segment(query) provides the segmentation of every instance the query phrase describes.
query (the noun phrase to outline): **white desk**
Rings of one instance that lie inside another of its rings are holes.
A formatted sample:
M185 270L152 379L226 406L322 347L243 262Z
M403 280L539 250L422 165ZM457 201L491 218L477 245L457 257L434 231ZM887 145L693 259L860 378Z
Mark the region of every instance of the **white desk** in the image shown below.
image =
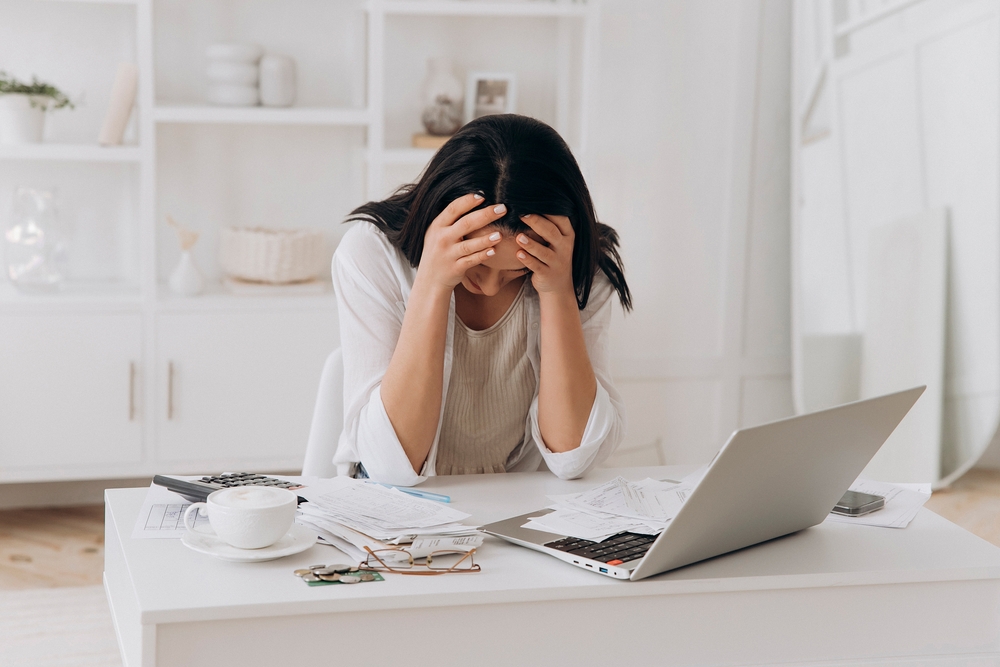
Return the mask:
M186 549L178 540L132 540L130 536L146 489L107 490L105 583L126 667L294 665L435 665L604 665L633 663L663 665L797 664L848 665L870 664L917 665L1000 665L1000 550L925 509L904 531L828 523L777 540L638 582L622 582L583 571L544 555L489 538L477 556L483 573L434 577L387 576L386 582L310 588L291 572L297 567L345 560L338 550L320 544L297 556L258 564L226 563ZM547 473L432 478L425 487L451 494L454 506L472 514L470 521L484 523L543 507L545 494L585 490L620 473L631 479L680 474L677 468L598 470L583 480L562 481Z

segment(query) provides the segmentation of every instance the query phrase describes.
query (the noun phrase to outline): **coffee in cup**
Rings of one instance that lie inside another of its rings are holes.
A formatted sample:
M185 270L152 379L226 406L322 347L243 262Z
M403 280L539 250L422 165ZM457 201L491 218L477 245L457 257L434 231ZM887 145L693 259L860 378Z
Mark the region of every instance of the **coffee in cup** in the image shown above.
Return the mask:
M208 533L194 528L194 511L199 508L207 515L211 528L220 539L234 547L244 549L258 549L272 545L287 533L293 523L297 505L297 494L285 489L263 486L239 486L217 490L210 494L204 503L195 503L188 507L184 515L184 522L188 531L199 533Z

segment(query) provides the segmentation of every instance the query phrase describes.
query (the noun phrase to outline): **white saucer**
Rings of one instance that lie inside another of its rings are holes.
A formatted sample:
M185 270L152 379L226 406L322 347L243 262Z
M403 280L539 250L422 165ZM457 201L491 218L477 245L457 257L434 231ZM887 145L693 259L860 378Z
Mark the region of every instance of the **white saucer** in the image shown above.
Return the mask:
M195 551L213 556L223 560L235 562L258 562L272 560L299 553L316 544L317 537L313 531L298 524L293 524L290 530L273 545L258 549L240 549L226 543L216 536L210 534L186 532L181 539L182 544Z

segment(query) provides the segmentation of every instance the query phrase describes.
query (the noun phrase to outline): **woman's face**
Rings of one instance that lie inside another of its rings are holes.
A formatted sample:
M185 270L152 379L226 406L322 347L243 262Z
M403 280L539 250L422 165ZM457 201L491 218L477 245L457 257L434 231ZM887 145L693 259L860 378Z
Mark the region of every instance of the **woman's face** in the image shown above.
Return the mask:
M488 235L498 231L503 235L499 243L494 246L496 254L480 264L468 270L463 279L462 284L468 292L478 295L494 296L500 292L503 287L512 281L527 274L528 271L516 256L519 246L515 240L515 236L508 231L499 229L494 225L488 225L469 234L465 238L475 238ZM537 242L545 243L535 232L530 230L522 232Z

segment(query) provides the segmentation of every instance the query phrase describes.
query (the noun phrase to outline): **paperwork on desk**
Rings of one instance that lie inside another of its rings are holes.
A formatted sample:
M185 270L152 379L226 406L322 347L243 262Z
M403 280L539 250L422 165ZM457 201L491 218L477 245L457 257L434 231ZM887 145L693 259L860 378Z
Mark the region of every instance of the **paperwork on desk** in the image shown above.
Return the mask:
M181 538L186 531L183 519L184 513L191 502L178 494L158 485L151 483L133 530L132 539L144 539ZM195 513L194 523L197 530L207 530L208 518L199 508Z
M452 508L445 504L412 496L395 489L345 477L335 477L312 485L298 492L310 502L300 504L295 522L315 530L321 539L345 552L349 556L360 561L367 556L364 546L374 550L390 548L394 545L410 545L407 549L417 559L432 551L450 549L466 551L482 544L482 535L475 527L461 524L470 515Z
M624 531L652 535L659 534L676 514L693 488L685 483L649 479L633 482L618 477L585 493L549 496L554 503L554 511L543 516L533 518L521 527L595 541L599 541Z
M632 482L619 477L584 493L548 497L554 502L553 511L543 516L532 518L521 527L599 542L621 532L658 535L675 516L694 488L704 476L706 469L700 469L677 482L648 479L638 482ZM830 513L826 521L876 527L906 528L930 496L930 484L892 484L859 478L849 489L884 496L887 502L883 509L856 518Z
M858 478L849 490L884 496L886 505L881 509L861 516L853 517L830 513L825 521L858 525L894 528L905 528L912 520L930 497L930 484L894 484Z

